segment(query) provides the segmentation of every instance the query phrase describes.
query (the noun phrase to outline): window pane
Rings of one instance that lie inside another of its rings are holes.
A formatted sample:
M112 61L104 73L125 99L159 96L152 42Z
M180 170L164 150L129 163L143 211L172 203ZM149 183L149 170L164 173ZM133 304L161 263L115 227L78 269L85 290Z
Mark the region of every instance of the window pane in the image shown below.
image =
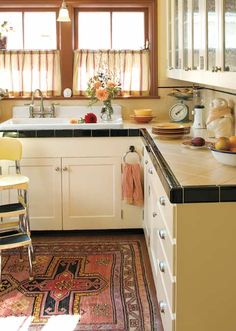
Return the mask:
M110 49L110 12L79 12L78 19L78 44L80 49Z
M144 12L113 12L112 23L113 24L112 29L112 49L131 49L136 50L144 48L145 41L144 40Z
M25 45L25 49L57 49L56 36L56 12L25 12L24 17L25 28L24 29Z
M7 49L22 49L23 47L22 26L22 13L20 12L0 12L0 26L2 26L3 22L6 21L9 23L6 25L6 29L2 27L1 29L0 27L0 32L3 36L7 36Z

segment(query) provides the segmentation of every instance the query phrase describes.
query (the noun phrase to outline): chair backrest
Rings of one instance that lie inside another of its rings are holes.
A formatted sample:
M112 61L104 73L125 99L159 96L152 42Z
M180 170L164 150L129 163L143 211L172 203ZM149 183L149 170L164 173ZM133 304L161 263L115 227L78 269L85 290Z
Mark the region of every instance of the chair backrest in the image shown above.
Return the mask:
M3 137L5 138L0 138L0 160L7 160L18 161L21 159L22 155L22 145L20 141L18 139L14 138L9 138Z

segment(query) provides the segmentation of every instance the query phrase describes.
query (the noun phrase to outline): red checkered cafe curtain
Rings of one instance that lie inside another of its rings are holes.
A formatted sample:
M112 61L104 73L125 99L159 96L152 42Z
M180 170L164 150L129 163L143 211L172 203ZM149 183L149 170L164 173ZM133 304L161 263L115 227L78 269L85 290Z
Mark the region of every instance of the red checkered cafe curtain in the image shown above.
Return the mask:
M30 96L35 89L39 88L45 96L57 96L61 94L61 80L60 57L60 51L56 50L42 50L24 51L26 50L18 51L1 50L0 53L0 87L8 90L9 96Z
M150 85L150 67L149 50L85 50L82 49L74 51L73 89L73 95L86 95L87 84L90 78L97 74L101 70L109 71L121 84L122 92L120 93L124 96L142 96L149 95Z

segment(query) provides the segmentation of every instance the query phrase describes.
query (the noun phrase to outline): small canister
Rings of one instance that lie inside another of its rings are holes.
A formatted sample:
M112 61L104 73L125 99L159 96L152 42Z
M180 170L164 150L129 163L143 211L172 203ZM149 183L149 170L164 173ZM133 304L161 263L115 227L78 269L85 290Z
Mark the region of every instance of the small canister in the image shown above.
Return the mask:
M193 112L194 116L193 128L199 129L203 129L206 128L205 117L205 109L204 105L195 105L194 108Z

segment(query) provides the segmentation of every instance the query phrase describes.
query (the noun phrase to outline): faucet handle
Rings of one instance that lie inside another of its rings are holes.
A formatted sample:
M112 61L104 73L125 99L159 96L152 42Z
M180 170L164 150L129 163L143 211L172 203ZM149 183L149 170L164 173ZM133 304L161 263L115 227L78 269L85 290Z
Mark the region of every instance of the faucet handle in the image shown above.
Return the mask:
M51 103L50 107L51 111L51 117L55 117L55 106L60 104L58 103L53 103L55 102Z

